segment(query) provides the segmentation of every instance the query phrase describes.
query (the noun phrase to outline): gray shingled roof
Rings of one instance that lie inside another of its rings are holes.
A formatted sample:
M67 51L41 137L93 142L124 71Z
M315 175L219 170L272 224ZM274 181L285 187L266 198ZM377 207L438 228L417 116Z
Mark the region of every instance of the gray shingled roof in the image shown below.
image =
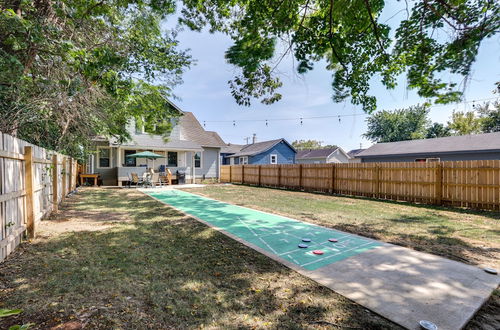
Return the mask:
M121 146L134 146L148 148L163 148L180 149L184 149L201 150L201 145L197 143L192 141L178 140L170 140L166 143L161 136L153 136L146 134L143 135L135 135L133 140L122 143Z
M300 159L321 158L325 158L338 149L338 147L336 148L315 149L301 150L297 151L296 159Z
M398 155L421 154L458 153L465 152L492 151L500 151L500 132L491 133L471 135L445 137L439 138L414 140L386 143L380 143L376 144L357 155L359 158L370 157Z
M205 131L204 129L195 117L191 112L184 112L183 116L179 117L179 124L181 127L181 139L195 142L205 147L220 147L224 146L224 142L219 136L215 136L216 132Z
M360 153L365 150L367 149L352 149L354 150L350 150L347 154L351 157L355 157Z
M287 144L294 150L292 146L284 139L278 139L274 140L259 142L247 145L242 148L241 151L229 156L229 157L250 156L256 155L266 151L270 149L277 144L283 141Z
M247 145L233 144L230 143L225 146L221 148L221 153L233 154L236 153L240 152L242 148L246 146Z

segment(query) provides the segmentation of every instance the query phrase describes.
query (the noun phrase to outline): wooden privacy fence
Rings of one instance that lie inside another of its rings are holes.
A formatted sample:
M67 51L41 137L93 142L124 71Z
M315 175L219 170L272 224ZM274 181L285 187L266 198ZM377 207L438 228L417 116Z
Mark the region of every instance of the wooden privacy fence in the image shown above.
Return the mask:
M24 235L30 238L35 236L37 223L44 217L57 209L59 204L69 192L76 189L77 163L74 159L34 145L0 132L0 262L4 260L20 243Z
M500 160L479 160L477 161L459 161L420 163L416 162L323 164L265 165L226 165L221 167L221 182L239 183L299 190L370 197L380 199L405 201L429 204L454 206L492 210L500 210Z

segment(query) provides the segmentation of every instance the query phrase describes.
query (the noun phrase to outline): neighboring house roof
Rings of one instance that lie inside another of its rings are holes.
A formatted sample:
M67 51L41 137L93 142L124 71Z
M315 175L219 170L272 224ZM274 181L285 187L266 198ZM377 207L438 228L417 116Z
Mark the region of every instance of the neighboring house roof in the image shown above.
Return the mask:
M259 142L247 145L246 145L238 152L228 157L250 156L256 155L266 151L270 149L279 143L283 141L284 142L295 152L297 151L284 139L282 137L281 139Z
M184 112L183 116L179 117L179 124L181 127L181 139L195 142L205 147L220 147L224 146L224 142L217 133L209 131L205 131L194 115L190 112Z
M500 151L500 132L491 133L457 136L405 141L385 143L378 143L362 152L356 156L360 158L399 155L424 154L462 153L496 151Z
M315 158L313 159L322 158L326 158L332 154L334 152L339 149L338 147L336 148L315 149L301 150L297 151L296 159L310 159Z
M352 158L356 157L358 154L367 149L353 149L346 153Z
M246 146L247 145L233 144L230 143L221 148L221 153L233 154L241 151L242 148Z

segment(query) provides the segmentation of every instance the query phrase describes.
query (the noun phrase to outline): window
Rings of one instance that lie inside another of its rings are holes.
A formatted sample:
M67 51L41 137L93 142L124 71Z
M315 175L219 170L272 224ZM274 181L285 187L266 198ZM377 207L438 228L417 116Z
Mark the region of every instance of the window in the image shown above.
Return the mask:
M277 160L278 160L277 154L271 154L270 157L270 164L277 164Z
M246 157L239 157L239 164L242 165L248 164L248 157L244 156Z
M98 162L99 168L109 168L111 165L111 161L110 148L99 148L98 151Z
M200 152L196 152L194 155L194 162L195 168L201 168L201 161L202 153Z
M168 152L167 154L167 158L168 162L167 165L173 167L177 167L178 165L178 153L176 152Z
M133 167L137 166L136 163L136 158L134 157L130 157L128 156L136 153L136 150L124 150L124 156L125 160L124 165L126 167Z

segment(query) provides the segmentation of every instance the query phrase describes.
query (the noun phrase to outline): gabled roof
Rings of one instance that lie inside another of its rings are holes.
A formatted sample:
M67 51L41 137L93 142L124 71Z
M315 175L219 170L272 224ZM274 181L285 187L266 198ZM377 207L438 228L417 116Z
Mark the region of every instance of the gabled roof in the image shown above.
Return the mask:
M194 115L190 112L183 112L183 115L179 119L179 124L181 128L181 140L187 140L192 141L201 145L205 147L221 147L225 145L224 141L220 137L217 133L209 131L205 131Z
M455 136L427 139L413 140L385 143L378 143L358 154L357 157L363 158L368 157L388 156L397 155L425 154L460 153L480 152L491 151L500 151L500 132L471 135Z
M246 145L238 152L234 154L229 156L230 157L249 156L253 156L261 153L266 151L270 149L279 143L283 142L287 144L295 153L296 151L285 139L281 138L281 139L259 142L247 145Z
M346 153L352 158L355 157L361 152L367 149L353 149Z
M234 144L228 143L227 145L221 148L221 153L233 154L241 151L242 148L246 146L247 145Z
M301 150L297 151L296 159L325 158L329 156L334 152L339 149L338 147L336 148L315 149L313 149Z

